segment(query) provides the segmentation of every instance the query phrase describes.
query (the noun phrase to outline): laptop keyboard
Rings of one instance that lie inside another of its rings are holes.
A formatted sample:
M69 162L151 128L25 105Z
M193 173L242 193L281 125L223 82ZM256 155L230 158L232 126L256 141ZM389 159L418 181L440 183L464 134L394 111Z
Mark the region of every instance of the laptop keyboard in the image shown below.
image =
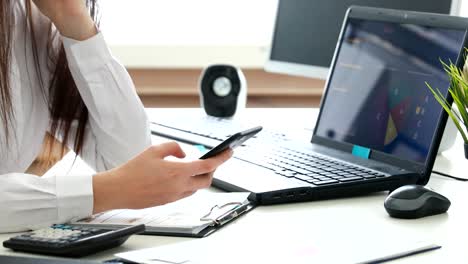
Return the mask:
M340 183L358 181L388 176L387 175L335 159L318 154L314 152L303 152L283 147L290 141L295 141L284 134L276 131L264 129L260 134L246 142L244 147L236 149L234 153L235 158L272 170L278 175L288 178L295 178L317 186ZM249 127L244 127L229 120L211 117L205 117L205 118L183 123L177 121L161 123L152 122L151 127L152 133L161 136L168 137L194 144L200 144L209 147L213 147L219 144L223 140L229 137L233 131L240 131ZM281 146L279 147L269 148L267 146Z
M264 167L273 171L278 175L289 178L295 178L309 183L315 185L321 185L334 184L378 178L387 176L386 174L360 167L335 159L315 153L307 153L289 149L284 147L279 147L268 151L270 153L249 153L248 148L235 152L234 156L238 159Z

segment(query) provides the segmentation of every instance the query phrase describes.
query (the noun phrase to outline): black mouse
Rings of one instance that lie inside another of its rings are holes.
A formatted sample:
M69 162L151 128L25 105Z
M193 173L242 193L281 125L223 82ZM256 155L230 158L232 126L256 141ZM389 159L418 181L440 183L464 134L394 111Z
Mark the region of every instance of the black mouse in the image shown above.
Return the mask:
M385 200L384 205L385 209L391 217L409 219L413 219L444 213L449 209L451 202L446 197L420 185L407 185L398 188L389 194Z

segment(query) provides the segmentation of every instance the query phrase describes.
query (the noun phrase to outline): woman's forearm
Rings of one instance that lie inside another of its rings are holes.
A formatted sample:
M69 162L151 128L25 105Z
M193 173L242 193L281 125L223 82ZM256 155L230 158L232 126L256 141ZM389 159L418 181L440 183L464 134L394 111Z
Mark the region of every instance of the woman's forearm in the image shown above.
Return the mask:
M94 22L88 14L84 14L77 17L65 19L58 21L58 20L53 22L56 27L59 31L61 35L69 38L81 41L91 38L97 34L97 30Z
M88 39L97 34L97 30L93 21L89 13L84 0L32 0L35 4L44 15L48 17L62 35L69 38L82 41Z

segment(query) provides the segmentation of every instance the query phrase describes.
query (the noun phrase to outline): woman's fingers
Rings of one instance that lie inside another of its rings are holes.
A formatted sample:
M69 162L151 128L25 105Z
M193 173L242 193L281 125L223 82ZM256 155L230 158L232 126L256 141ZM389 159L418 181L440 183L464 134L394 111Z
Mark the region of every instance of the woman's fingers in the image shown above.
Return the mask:
M206 173L208 174L204 174L191 177L189 181L190 187L190 189L195 191L200 189L204 189L210 187L212 183L213 177L213 173Z
M168 142L159 145L151 146L152 150L156 156L157 157L163 159L169 156L173 156L179 158L183 158L187 155L185 153L180 146L180 145L175 142Z
M232 157L232 150L229 149L218 155L214 157L204 160L196 160L191 162L187 162L167 161L175 171L176 170L182 175L188 175L192 176L210 173L216 169L219 166L225 162Z

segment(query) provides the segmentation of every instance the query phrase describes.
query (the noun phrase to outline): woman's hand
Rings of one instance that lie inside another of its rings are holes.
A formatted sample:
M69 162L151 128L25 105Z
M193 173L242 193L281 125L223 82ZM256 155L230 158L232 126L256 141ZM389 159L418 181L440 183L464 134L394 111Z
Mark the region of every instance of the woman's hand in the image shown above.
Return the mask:
M62 35L77 40L85 40L97 34L97 31L94 22L88 12L85 0L32 0L39 10L52 21Z
M126 208L135 209L150 207L165 204L189 196L199 189L208 187L211 185L213 173L217 167L229 159L232 155L232 151L229 150L215 157L204 160L198 160L190 162L184 162L170 161L163 159L169 156L174 156L178 158L184 158L185 154L177 143L172 142L151 147L136 157L120 167L112 170L95 175L93 179L94 199L94 213L100 212L112 209Z

